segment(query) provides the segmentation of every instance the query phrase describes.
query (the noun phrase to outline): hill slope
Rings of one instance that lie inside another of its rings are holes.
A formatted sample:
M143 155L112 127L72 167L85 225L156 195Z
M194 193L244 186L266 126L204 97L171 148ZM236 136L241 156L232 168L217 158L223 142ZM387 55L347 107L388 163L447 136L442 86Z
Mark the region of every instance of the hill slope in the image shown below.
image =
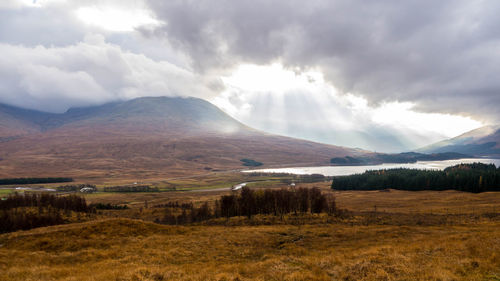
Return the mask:
M40 126L35 123L35 120L40 119L40 115L45 115L44 113L28 110L21 109L5 105L0 104L0 142L9 140L27 134L36 132L40 130Z
M296 164L301 163L327 165L331 157L350 155L360 155L362 151L268 134L250 128L233 119L216 107L204 100L193 98L141 98L129 101L112 103L94 107L69 109L65 114L52 114L1 106L0 112L10 118L2 121L6 128L17 122L24 124L22 133L10 133L13 138L0 142L0 177L40 176L61 175L87 179L120 178L140 179L190 175L209 171L242 168L240 159L247 158L262 162L266 165ZM4 130L4 134L8 138L10 130Z
M4 281L17 280L188 280L453 280L496 280L500 262L498 258L500 223L492 219L474 223L472 217L456 226L448 221L452 215L443 218L447 225L416 225L371 223L375 219L367 220L365 225L342 223L313 223L309 225L268 225L223 227L219 226L167 226L127 219L110 219L42 228L0 235L0 270ZM413 221L420 221L424 214L419 214ZM403 198L397 205L409 201Z
M439 142L423 148L418 151L428 153L455 152L478 156L491 157L500 158L500 126L496 126L486 126L473 130L451 139Z

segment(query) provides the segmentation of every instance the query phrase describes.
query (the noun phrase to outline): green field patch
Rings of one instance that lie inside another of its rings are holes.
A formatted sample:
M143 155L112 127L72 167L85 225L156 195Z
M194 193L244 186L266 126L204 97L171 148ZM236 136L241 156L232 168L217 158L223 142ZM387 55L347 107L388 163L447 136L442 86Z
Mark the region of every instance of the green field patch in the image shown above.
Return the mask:
M12 189L0 189L0 195L7 195L14 192L16 190Z

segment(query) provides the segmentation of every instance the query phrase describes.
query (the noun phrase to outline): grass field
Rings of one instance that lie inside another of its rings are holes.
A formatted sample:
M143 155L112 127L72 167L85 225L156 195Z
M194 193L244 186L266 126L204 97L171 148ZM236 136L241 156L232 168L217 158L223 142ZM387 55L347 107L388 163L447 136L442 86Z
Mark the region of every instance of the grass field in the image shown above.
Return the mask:
M251 226L228 227L224 226L163 226L134 220L114 219L39 229L1 236L0 265L4 280L251 280L477 280L497 280L500 276L500 246L498 242L500 223L493 222L456 226L391 226L375 225L354 227L342 224Z
M13 192L13 189L0 189L0 196L3 195L7 195Z
M274 217L258 216L250 220L244 218L218 219L190 226L166 226L148 222L162 214L162 208L153 208L154 204L176 200L201 202L214 200L229 191L170 192L148 193L102 193L87 195L87 201L129 205L131 209L120 211L104 211L93 221L41 228L0 235L0 264L1 280L444 280L500 280L500 193L473 194L454 191L423 191L419 192L399 191L330 191L327 183L304 184L304 186L319 186L326 192L334 193L339 207L350 211L347 217L335 218L325 215L290 215L281 220Z

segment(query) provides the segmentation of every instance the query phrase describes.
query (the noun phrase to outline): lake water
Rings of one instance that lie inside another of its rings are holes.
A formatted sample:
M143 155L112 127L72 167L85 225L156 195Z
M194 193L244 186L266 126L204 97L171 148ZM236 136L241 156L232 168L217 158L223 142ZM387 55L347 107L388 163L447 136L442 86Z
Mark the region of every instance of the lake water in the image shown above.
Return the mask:
M458 160L430 161L419 161L415 163L403 164L387 163L376 165L352 166L327 166L305 167L278 168L247 170L242 172L282 173L297 174L299 175L304 174L321 174L325 176L336 176L357 174L362 173L368 170L375 170L397 168L425 169L442 170L447 167L463 163L470 163L479 162L488 164L492 163L499 167L500 165L500 159L460 159Z

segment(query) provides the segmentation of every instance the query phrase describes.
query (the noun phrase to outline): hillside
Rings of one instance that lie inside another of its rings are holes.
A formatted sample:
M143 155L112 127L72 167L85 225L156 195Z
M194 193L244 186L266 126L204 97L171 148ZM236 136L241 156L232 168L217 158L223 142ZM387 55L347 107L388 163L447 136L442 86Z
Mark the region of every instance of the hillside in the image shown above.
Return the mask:
M341 220L319 215L293 215L283 218L261 217L250 220L242 217L211 222L216 225L167 226L135 219L119 218L94 218L86 222L46 227L0 235L0 269L4 280L202 280L497 280L500 273L499 244L500 225L498 214L492 213L500 200L496 193L468 194L457 192L408 192L391 190L390 192L348 192L336 193L339 205L350 209L364 211ZM140 207L112 214L134 211L138 214L155 211L161 214L164 210L157 208L144 209Z
M208 102L194 98L180 98L161 97L157 98L141 98L129 101L111 103L94 107L71 109L62 114L53 114L21 109L8 106L0 106L0 113L9 117L2 120L2 135L5 139L0 144L1 177L44 176L69 176L82 179L127 178L136 180L190 175L212 171L242 168L241 158L251 159L261 162L266 166L304 163L311 164L328 164L332 157L342 157L348 155L360 155L362 151L268 134L250 128L238 122ZM13 129L19 128L19 132Z
M454 152L478 156L500 158L500 126L496 126L486 126L473 130L451 139L439 142L423 148L419 149L419 152L431 153Z
M331 164L336 165L369 165L387 163L415 163L418 161L436 161L458 159L469 158L472 156L459 153L451 152L441 153L425 154L413 152L404 152L406 153L392 154L384 154L378 153L368 154L364 156L355 158L350 156L333 158L330 160Z
M0 104L0 142L4 142L20 136L39 131L40 127L31 120L27 120L26 118L22 118L22 114L16 114L16 108L11 107ZM29 111L19 110L22 112L31 112ZM30 114L26 114L27 118Z

